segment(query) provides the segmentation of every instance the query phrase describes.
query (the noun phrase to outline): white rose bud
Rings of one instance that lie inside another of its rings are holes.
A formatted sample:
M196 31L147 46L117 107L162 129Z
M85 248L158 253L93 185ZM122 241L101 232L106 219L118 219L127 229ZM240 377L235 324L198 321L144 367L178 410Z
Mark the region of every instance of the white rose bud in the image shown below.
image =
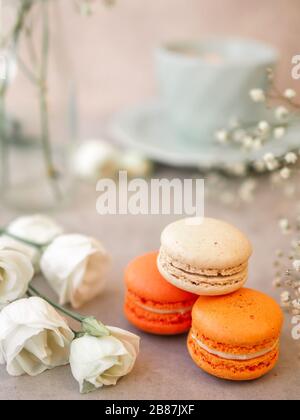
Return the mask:
M10 247L10 246L6 239L0 239L0 309L12 302L23 297L27 293L28 286L34 275L34 270L29 257L23 253Z
M74 377L79 383L81 392L85 393L93 391L104 386L116 385L119 379L125 376L131 372L135 364L139 351L139 337L126 331L112 327L107 327L112 335L100 337L94 337L87 335L74 340L71 346L70 365Z
M41 256L41 251L36 247L28 245L25 242L28 241L36 244L39 246L48 245L54 238L63 233L63 228L52 219L49 217L41 215L32 215L30 216L20 217L7 226L7 233L13 235L23 241L18 241L22 246L25 253L31 256L31 260L36 271L39 272L39 264ZM28 251L25 251L26 247Z
M254 89L250 91L250 96L253 101L253 102L258 103L262 103L266 101L266 96L265 92L261 89Z
M63 319L47 302L37 296L29 299L23 299L13 303L6 307L0 314L0 364L7 364L7 372L13 376L20 376L24 374L35 376L40 374L49 369L68 364L69 363L70 345L74 337L73 333Z
M49 284L58 295L61 306L69 302L75 309L80 307L100 294L103 290L106 284L108 270L110 263L110 257L100 242L92 238L82 235L71 234L58 237L49 247L45 252L41 261L41 269Z
M114 146L103 140L89 140L79 146L75 152L72 161L73 170L76 176L80 179L91 182L96 182L101 178L111 178L115 176L118 170L119 151Z

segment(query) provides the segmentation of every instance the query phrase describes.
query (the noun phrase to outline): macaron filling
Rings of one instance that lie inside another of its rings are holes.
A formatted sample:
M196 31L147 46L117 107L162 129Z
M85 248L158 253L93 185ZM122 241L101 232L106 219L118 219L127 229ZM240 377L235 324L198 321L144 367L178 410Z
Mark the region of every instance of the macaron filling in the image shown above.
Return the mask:
M136 305L142 309L146 310L147 311L152 312L156 314L163 314L161 315L168 314L178 314L183 315L192 311L193 305L187 307L175 309L159 309L145 305L139 302L135 302Z
M181 264L168 259L164 253L161 253L158 260L158 266L162 274L168 275L175 279L195 286L199 286L205 289L210 289L216 287L232 287L236 285L241 285L245 283L248 275L248 264L246 263L239 266L234 269L229 267L227 273L222 269L218 274L218 270L200 270L197 273L197 269L190 266L185 267Z
M232 276L236 274L240 273L246 270L248 266L248 260L240 264L233 267L219 268L220 269L212 268L205 268L195 265L184 263L179 259L174 257L166 251L166 249L162 247L160 251L159 257L159 261L162 266L171 267L181 272L191 275L195 275L209 277L225 277Z
M210 348L198 338L194 335L192 334L191 336L192 338L200 348L206 351L212 355L219 357L223 359L229 360L246 361L259 358L270 353L277 348L279 344L279 340L276 341L271 348L268 348L259 352L246 354L233 354L227 353L220 351L215 350Z
M127 294L127 300L130 305L133 305L138 308L144 311L159 315L190 315L196 298L192 301L188 301L185 305L181 302L182 303L161 303L152 301L148 301L143 299L139 297L134 293L128 289Z

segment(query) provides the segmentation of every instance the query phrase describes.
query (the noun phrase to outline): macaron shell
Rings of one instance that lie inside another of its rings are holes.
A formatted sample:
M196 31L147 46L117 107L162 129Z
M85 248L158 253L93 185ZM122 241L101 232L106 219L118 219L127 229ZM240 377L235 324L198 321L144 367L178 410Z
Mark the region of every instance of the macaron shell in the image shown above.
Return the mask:
M124 310L127 320L137 328L145 332L158 335L174 335L181 334L186 332L190 329L191 323L191 312L184 314L186 315L177 314L159 315L143 309L134 305L127 297L125 304Z
M165 280L158 271L157 264L158 252L153 252L137 258L127 267L125 274L125 280L127 289L126 293L124 310L126 318L135 326L141 330L150 333L161 335L169 335L180 334L189 330L191 326L191 310L198 296L176 288Z
M280 336L283 320L283 313L277 302L270 297L260 292L253 290L244 288L234 293L225 296L213 297L209 297L200 296L194 306L192 315L193 319L193 328L201 334L216 342L234 346L255 346L258 344L276 339Z
M195 275L184 272L177 271L173 266L166 266L160 257L157 264L159 272L165 280L174 286L188 292L202 296L217 296L230 294L242 288L248 280L248 266L242 272L228 276L210 277L209 276Z
M279 346L263 356L246 361L227 360L211 354L198 346L197 346L190 332L188 339L188 349L191 356L196 365L209 374L222 379L237 381L248 381L257 379L267 374L275 367L279 357Z
M195 301L195 296L186 291L179 289L166 281L161 275L157 267L158 252L153 252L137 258L129 264L125 272L125 282L128 290L132 291L138 296L146 300L164 303L174 303L190 301L194 299Z
M252 253L252 247L248 239L243 233L233 226L220 220L208 218L200 219L183 219L170 225L163 231L161 238L162 250L170 257L183 262L193 267L199 267L199 269L222 269L235 267L248 261Z

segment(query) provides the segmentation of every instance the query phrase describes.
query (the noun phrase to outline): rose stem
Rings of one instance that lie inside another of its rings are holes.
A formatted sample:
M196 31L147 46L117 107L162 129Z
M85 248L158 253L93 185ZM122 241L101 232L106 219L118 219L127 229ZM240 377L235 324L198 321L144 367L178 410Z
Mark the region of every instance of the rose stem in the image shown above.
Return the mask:
M61 312L65 314L67 316L80 323L81 323L88 317L85 317L77 313L68 310L60 305L55 303L51 300L48 298L44 296L32 286L30 285L28 291L29 289L29 293L32 297L36 296L39 297L43 299L56 309Z
M21 238L15 235L8 232L7 231L6 229L0 228L0 235L5 235L17 241L21 242L25 244L36 248L40 250L42 250L46 248L50 245L50 243L46 244L38 244L34 242Z

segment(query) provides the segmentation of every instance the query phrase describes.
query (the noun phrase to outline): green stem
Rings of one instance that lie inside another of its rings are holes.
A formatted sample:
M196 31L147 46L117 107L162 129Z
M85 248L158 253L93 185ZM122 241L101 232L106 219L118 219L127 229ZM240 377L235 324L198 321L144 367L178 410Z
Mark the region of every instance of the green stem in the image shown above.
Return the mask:
M60 305L55 303L51 300L48 298L44 296L32 286L30 285L28 290L30 295L39 297L43 299L56 309L67 316L81 324L81 323L87 318L79 314L66 309Z
M34 247L40 250L46 249L50 244L51 243L45 244L38 244L29 240L24 239L17 236L8 232L5 228L0 228L0 236L3 235L5 235L15 240L23 243L29 246Z
M49 28L48 5L48 0L43 0L42 4L43 20L42 49L42 59L40 71L40 78L39 82L40 98L41 126L41 130L43 150L47 173L51 183L55 197L59 202L61 195L57 182L57 172L54 165L51 145L49 135L49 124L48 117L49 113L47 95L48 66L49 44Z

